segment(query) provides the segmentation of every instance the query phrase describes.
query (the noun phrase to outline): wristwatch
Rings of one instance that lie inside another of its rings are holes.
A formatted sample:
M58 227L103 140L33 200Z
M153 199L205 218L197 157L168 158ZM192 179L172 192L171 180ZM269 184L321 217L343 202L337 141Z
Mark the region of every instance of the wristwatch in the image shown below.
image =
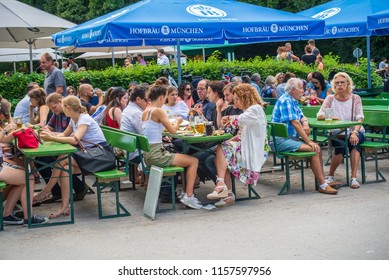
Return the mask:
M0 131L6 136L8 133L8 131L4 129Z

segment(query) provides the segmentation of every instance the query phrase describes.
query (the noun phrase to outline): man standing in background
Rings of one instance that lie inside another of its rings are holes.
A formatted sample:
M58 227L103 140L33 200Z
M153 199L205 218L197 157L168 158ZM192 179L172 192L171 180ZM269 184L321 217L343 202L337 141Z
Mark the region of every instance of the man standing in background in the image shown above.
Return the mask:
M52 94L50 93L56 92L64 96L68 95L67 94L66 89L67 87L65 78L63 73L58 68L54 67L53 63L54 63L53 59L50 54L46 52L41 56L40 63L40 68L47 71L44 82L44 88L46 92L47 95Z

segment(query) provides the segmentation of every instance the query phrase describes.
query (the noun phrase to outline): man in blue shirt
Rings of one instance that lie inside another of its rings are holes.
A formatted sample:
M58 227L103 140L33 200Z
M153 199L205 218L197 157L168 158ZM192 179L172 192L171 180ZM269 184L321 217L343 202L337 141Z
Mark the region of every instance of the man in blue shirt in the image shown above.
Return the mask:
M17 117L21 117L22 119L22 123L25 124L29 122L30 120L29 107L30 109L30 97L28 96L28 92L34 89L40 88L39 87L38 83L34 82L32 82L27 85L27 93L24 98L19 101L15 108L14 113L14 118Z
M307 118L303 115L302 111L298 105L298 101L299 101L304 92L302 79L292 78L288 80L285 86L285 93L277 101L274 108L272 118L272 122L285 123L288 129L288 138L282 138L278 137L275 139L278 151L283 152L293 152L297 151L304 152L316 152L316 155L309 158L310 160L311 168L320 185L318 191L327 194L337 194L337 190L332 188L329 183L325 179L321 151L318 144L310 140L310 128ZM274 143L271 143L272 148L274 151ZM302 141L298 140L301 136Z
M208 86L210 81L206 79L202 79L198 84L197 87L197 91L199 98L198 102L195 104L194 109L198 115L203 115L207 120L211 120L212 119L213 111L217 109L215 104L210 102L208 98Z

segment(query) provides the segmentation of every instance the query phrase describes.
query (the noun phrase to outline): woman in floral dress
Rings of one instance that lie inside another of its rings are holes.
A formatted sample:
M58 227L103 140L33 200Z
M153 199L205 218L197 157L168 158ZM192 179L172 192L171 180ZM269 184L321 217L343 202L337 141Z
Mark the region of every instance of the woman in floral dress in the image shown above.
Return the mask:
M235 105L244 111L240 116L227 116L222 119L224 126L229 125L235 128L239 127L239 133L235 136L217 147L215 151L216 153L216 163L217 175L216 186L213 192L207 195L207 199L221 199L214 205L219 206L226 206L234 204L235 197L232 191L230 172L243 183L249 185L256 185L259 178L260 171L267 158L269 149L267 142L267 125L266 116L262 107L262 101L252 86L248 84L241 84L234 87L233 92Z

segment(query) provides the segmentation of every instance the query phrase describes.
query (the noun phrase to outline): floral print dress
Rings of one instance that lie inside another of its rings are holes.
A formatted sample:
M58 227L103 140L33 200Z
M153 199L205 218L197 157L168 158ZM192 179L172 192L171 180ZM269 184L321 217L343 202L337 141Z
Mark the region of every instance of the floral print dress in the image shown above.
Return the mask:
M240 130L239 130L236 141L227 141L222 144L222 148L226 159L228 170L237 178L243 183L247 185L255 186L259 178L259 173L245 168L241 164L242 160L241 147ZM262 163L262 166L266 162L270 148L268 144L267 137L265 137L265 143L264 147L265 151ZM239 127L238 120L238 116L230 116L230 122L233 129L238 129Z

